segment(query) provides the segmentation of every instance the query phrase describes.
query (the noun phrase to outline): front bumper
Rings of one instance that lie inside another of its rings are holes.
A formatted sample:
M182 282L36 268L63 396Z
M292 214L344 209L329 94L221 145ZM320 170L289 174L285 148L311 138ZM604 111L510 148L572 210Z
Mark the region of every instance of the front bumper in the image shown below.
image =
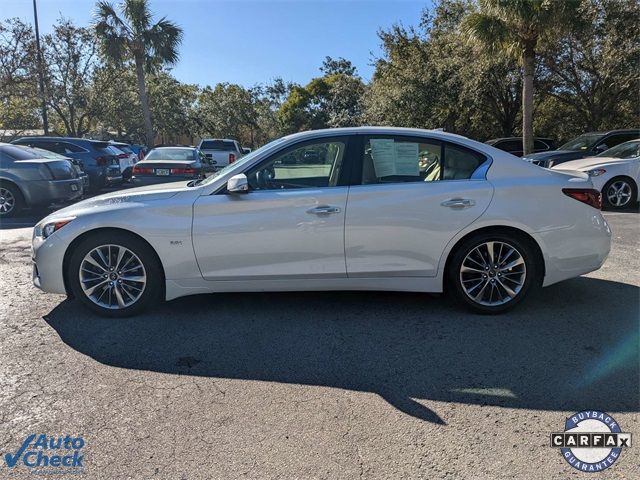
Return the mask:
M66 249L66 243L61 241L57 233L54 233L45 240L41 237L34 236L32 240L32 276L33 284L38 288L49 293L65 294L66 292L63 275L63 262Z

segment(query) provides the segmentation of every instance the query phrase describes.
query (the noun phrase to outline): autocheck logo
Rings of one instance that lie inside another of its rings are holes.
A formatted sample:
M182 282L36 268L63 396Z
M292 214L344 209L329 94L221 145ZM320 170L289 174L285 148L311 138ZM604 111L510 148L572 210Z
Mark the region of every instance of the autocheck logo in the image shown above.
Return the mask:
M31 434L26 437L16 452L4 453L4 460L7 467L12 469L23 465L31 470L31 473L45 475L83 473L85 440L80 436L76 437L68 436L50 436L43 434Z
M615 463L620 456L623 448L631 447L631 433L623 433L618 423L609 415L603 412L594 410L589 410L576 413L565 420L565 432L551 433L551 447L559 448L564 458L571 466L580 471L589 473L603 471Z

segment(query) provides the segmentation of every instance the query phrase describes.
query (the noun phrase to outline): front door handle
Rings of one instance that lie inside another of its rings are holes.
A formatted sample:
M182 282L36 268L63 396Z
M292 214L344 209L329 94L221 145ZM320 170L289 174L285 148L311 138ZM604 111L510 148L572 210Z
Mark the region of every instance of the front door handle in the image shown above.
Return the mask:
M320 206L307 210L307 213L312 214L320 215L327 214L338 213L342 210L338 207L332 206L323 205L325 206Z
M465 208L470 207L475 205L475 201L471 199L456 198L448 200L442 202L441 205L447 207L457 209Z

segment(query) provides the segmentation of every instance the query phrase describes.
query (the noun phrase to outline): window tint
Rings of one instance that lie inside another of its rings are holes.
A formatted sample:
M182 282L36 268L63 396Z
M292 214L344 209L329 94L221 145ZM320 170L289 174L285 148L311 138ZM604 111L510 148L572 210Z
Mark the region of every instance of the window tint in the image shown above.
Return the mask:
M371 137L364 140L364 146L362 172L362 184L394 183L403 182L435 181L440 179L440 173L441 143L434 140L416 138L396 137Z
M250 186L255 190L268 190L331 187L337 184L347 144L345 140L325 140L318 143L311 143L276 154L261 164L247 175Z
M599 157L608 157L624 159L632 158L640 156L640 142L629 142L620 144L615 147L608 149L602 153L596 156Z
M443 180L453 180L470 179L473 173L486 159L484 155L464 147L446 143L444 149L444 169Z
M600 144L605 144L609 148L616 146L624 142L638 138L638 134L629 133L625 134L615 134L605 138Z
M231 141L215 140L209 141L202 141L200 148L205 150L228 151L236 151L236 147L235 142Z
M514 140L507 140L509 141L504 141L499 143L496 147L508 152L517 151L522 151L522 141Z
M165 160L186 161L190 161L195 160L195 149L179 148L158 148L150 151L144 160Z

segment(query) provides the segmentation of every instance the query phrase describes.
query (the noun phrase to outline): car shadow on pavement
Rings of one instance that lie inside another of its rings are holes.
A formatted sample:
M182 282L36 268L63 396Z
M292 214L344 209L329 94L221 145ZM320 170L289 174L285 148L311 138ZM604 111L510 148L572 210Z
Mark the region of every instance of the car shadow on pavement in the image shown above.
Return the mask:
M67 345L105 365L174 374L314 385L377 393L399 410L426 421L443 424L447 420L421 402L430 400L544 410L567 410L638 411L640 406L639 313L640 288L623 283L580 277L540 291L513 312L499 316L485 316L468 313L442 296L379 292L214 294L177 299L142 316L126 319L107 319L91 315L75 301L65 301L44 317Z

